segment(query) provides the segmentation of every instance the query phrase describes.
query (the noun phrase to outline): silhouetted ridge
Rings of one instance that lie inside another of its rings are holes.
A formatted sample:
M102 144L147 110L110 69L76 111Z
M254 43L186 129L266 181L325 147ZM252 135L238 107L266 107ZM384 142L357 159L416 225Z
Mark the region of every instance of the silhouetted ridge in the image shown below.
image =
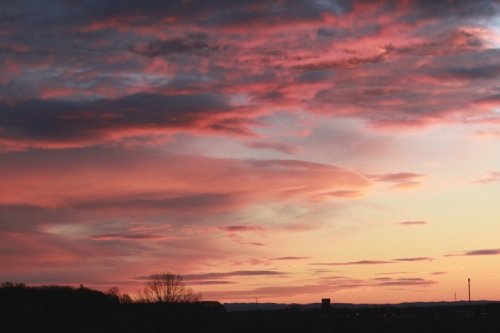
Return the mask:
M229 332L233 333L258 332L310 332L314 333L329 332L384 332L388 333L439 332L493 332L497 333L500 326L500 302L477 302L469 306L462 303L412 303L393 305L372 305L332 304L321 309L318 303L302 305L298 304L236 304L240 311L226 312L224 306L218 302L209 301L172 303L163 302L151 303L121 303L116 295L104 293L86 288L61 287L55 286L27 287L23 285L3 284L0 288L0 333L21 333L25 332L48 333L68 332L75 333L120 333L137 332L144 333L167 332ZM241 308L249 305L247 311Z

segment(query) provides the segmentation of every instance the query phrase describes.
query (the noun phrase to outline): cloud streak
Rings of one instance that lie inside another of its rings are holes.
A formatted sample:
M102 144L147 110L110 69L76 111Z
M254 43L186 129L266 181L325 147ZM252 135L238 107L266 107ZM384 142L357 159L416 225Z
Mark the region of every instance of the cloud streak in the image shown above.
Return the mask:
M390 264L394 262L392 261L378 260L361 260L359 261L342 262L324 263L314 263L311 265L330 266L341 266L360 265L373 265Z
M487 176L483 178L476 181L476 183L482 184L487 185L485 184L490 184L500 182L500 172L489 172Z
M250 277L259 276L280 277L288 274L287 273L278 271L266 270L254 270L250 271L242 271L220 272L207 273L191 274L183 276L187 280L206 280L223 278L232 277Z
M168 95L143 93L130 95L114 99L99 99L92 101L75 101L35 99L11 104L0 104L0 138L6 149L20 147L48 148L53 147L77 147L102 143L126 138L166 134L185 129L199 129L203 131L232 132L236 135L249 133L245 126L238 129L238 123L230 124L227 119L217 119L221 114L228 113L231 109L223 97L212 94Z
M405 226L417 226L426 225L429 223L426 221L403 221L405 222L401 222L398 224Z
M344 262L319 263L313 263L310 265L331 266L341 266L362 265L378 265L393 264L399 262L410 262L429 261L433 261L435 258L427 257L410 257L408 258L400 258L389 260L364 260Z
M500 255L500 249L479 249L478 250L474 250L466 251L461 253L455 254L451 254L445 256L487 256Z

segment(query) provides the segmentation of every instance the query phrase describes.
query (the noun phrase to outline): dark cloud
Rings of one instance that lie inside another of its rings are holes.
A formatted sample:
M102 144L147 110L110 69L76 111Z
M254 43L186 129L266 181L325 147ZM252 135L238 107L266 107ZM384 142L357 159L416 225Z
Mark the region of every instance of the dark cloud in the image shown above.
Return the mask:
M114 101L105 107L121 108L117 100L138 91L178 92L194 101L208 91L216 94L243 92L265 107L291 103L313 112L326 110L332 116L345 113L365 119L377 127L402 126L422 126L452 117L459 108L479 98L479 92L488 89L452 89L439 84L412 86L414 76L446 77L469 81L494 81L498 74L498 51L489 48L480 32L469 28L466 19L489 18L496 12L494 1L461 1L432 3L427 1L398 2L394 1L286 1L282 2L248 1L142 1L51 1L44 4L31 0L6 3L2 17L13 27L2 37L0 61L5 77L0 83L0 100L33 100L29 106L38 117L39 127L29 122L35 115L22 110L24 106L1 103L0 107L27 120L25 124L13 123L3 130L15 140L22 136L34 141L49 140L63 146L82 144L79 135L98 144L107 140L105 119L95 117L93 109L78 124L68 118L60 119L61 101L44 101L48 98L68 97L63 107L79 113L82 98L101 96ZM251 135L248 120L233 113L216 121L208 114L195 116L190 112L175 112L172 107L158 115L157 110L146 111L143 122L133 119L132 112L108 111L115 120L114 131L139 130L194 129L201 125L205 130L238 135ZM373 36L384 40L385 28L377 19L388 12L394 13L394 19L387 26L429 18L442 21L425 20L406 43L380 41L379 52L368 53L358 50L339 49L339 53L326 58L332 44ZM349 28L324 23L325 15L341 16L361 14L364 18L368 9L373 20L358 20ZM284 89L298 83L308 87L320 82L326 84L309 99L293 96ZM281 34L271 29L276 26L289 26L299 22L297 30L285 42ZM289 147L254 144L254 149L272 149L287 153L294 152ZM254 29L271 30L264 34L250 34ZM424 66L418 60L424 55L429 56ZM150 106L138 103L140 110L150 110ZM49 115L39 108L55 110ZM171 100L154 103L176 104ZM96 124L94 129L87 124L92 121ZM0 127L4 120L0 113ZM38 31L35 38L31 31Z
M96 210L116 209L125 210L142 210L140 211L155 210L177 212L188 212L194 209L198 212L203 211L217 210L224 209L233 204L235 198L233 194L207 193L180 195L148 193L139 193L141 194L128 195L117 197L98 198L91 200L75 202L71 205L74 209L95 211Z
M414 257L410 258L403 258L393 259L394 261L407 262L425 261L433 261L434 259L435 258L427 257Z
M427 261L431 261L435 259L428 257L413 257L411 258L401 258L389 260L365 260L346 262L319 263L313 263L310 265L333 266L340 266L361 265L371 265L392 264L398 262L408 262Z
M228 225L226 226L222 226L218 228L221 229L221 230L229 232L238 232L255 231L259 231L263 230L263 228L259 226L241 225Z
M500 75L500 64L492 64L490 65L485 65L473 67L454 67L444 68L441 73L437 74L447 78L465 79L469 80L486 79L497 79Z
M495 6L496 0L480 0L476 1L460 0L451 2L443 1L423 0L411 1L410 6L416 9L408 14L408 19L419 18L448 17L466 18L487 17L493 17L496 13L496 8Z
M433 285L439 283L436 281L431 280L427 280L420 278L399 278L401 279L382 281L383 282L378 282L372 285L374 287L381 287L402 286L428 286Z
M493 95L488 95L478 99L475 102L478 104L489 103L493 103L500 104L500 94L491 94Z
M459 27L439 33L429 40L422 42L417 42L402 46L394 46L395 53L406 56L410 55L415 56L445 56L459 54L465 52L471 52L475 51L479 53L487 48L487 47L483 38L475 32L467 31Z
M339 60L327 62L312 63L298 66L296 68L301 70L308 71L319 71L341 69L350 69L366 64L373 64L380 63L386 60L389 53L392 49L389 48L378 54L373 56L365 57L351 57L344 60Z
M207 41L208 36L204 34L190 34L184 37L152 41L146 44L139 44L131 47L131 51L138 54L148 57L153 57L172 54L185 53L199 53L204 50L209 50L213 48Z
M401 222L398 224L405 226L411 226L426 225L429 223L425 221L403 221L405 222Z
M228 129L221 126L216 126L217 119L210 121L212 117L232 110L223 97L212 94L184 95L135 94L115 99L103 99L92 101L38 100L0 104L0 140L17 141L31 145L44 145L44 142L58 144L100 141L113 135L124 136L135 136L139 131L157 130L161 131L188 128L194 129L198 128L216 131L224 131ZM233 124L234 127L241 126L243 122Z
M40 226L49 223L63 223L71 214L66 208L56 208L25 204L0 204L0 231L29 232L36 232Z
M231 281L221 280L208 280L200 281L193 280L189 281L184 281L189 285L224 285L233 284L235 283Z
M323 27L319 28L316 33L318 37L324 37L331 38L336 40L350 38L357 38L369 36L378 34L382 27L378 24L369 23L357 29L350 29Z
M479 250L475 250L464 252L463 254L459 254L457 255L466 256L475 256L494 255L500 255L500 249L481 249Z
M298 76L297 81L301 83L312 83L325 81L332 76L332 71L326 70L307 70L302 73Z
M94 0L85 2L75 1L66 3L66 9L63 5L58 8L60 12L64 10L66 15L71 11L83 12L84 17L94 17L101 20L110 19L121 20L130 24L146 24L151 21L157 22L165 17L175 17L181 20L195 20L205 25L231 26L245 24L250 25L264 21L268 24L281 24L300 21L318 19L324 14L341 15L351 12L359 4L365 4L367 1L348 1L342 0L320 1L293 1L275 2L240 0L236 1L224 0L217 0L208 2L200 0L188 1L174 0L170 1L148 0L137 3L133 1L122 1L114 0L103 2ZM451 2L421 0L403 4L410 7L405 20L411 21L423 18L430 18L446 16L461 18L490 17L495 14L494 0L469 1L463 0ZM396 1L390 0L386 1L371 1L375 4L379 3L381 10L394 10L401 4Z
M281 257L271 258L271 260L302 260L309 259L312 257L298 256L288 256L284 257Z
M135 193L118 196L112 195L90 199L71 199L59 200L59 204L50 206L19 204L0 204L0 231L27 232L36 232L45 227L68 224L77 225L85 225L96 230L94 234L88 235L89 239L102 241L133 240L142 241L168 240L170 235L145 233L133 233L123 232L127 227L128 222L138 217L153 221L159 219L164 223L168 222L181 224L185 223L202 224L207 214L214 216L219 215L221 219L242 204L237 194L228 194L206 193L178 195L167 193ZM88 225L92 220L102 221L114 220L123 226L116 232L109 232L96 225ZM258 231L264 229L257 227L252 229L244 230L240 227L235 230L220 229L229 232Z
M267 244L260 242L240 242L243 244L247 244L255 246L264 246Z
M126 240L124 241L131 240L160 240L165 239L165 237L160 235L142 234L100 234L96 235L92 235L90 238L96 240L108 241L121 240Z
M370 265L389 264L394 263L393 261L377 260L360 260L362 261L343 262L323 263L312 263L311 265L333 266L339 266L358 265Z
M421 68L421 73L434 77L441 78L454 79L474 82L477 80L488 80L497 78L500 74L500 62L499 60L500 50L492 48L481 48L472 53L475 56L471 57L471 52L467 52L437 57L428 65Z

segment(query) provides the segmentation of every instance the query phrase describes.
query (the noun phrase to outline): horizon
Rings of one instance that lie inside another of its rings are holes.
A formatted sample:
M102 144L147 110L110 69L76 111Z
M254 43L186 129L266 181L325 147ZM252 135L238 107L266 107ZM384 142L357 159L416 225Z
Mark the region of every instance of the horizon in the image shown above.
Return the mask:
M37 285L83 285L103 291L115 286L133 296L151 273L170 272L183 275L185 284L206 299L224 302L310 303L325 297L339 303L368 304L445 301L468 298L467 279L471 279L471 300L500 300L500 231L498 200L500 193L500 4L497 0L457 1L327 0L270 2L259 0L169 1L71 0L21 0L2 4L0 15L0 280Z
M341 302L336 302L329 298L331 306L339 305L354 306L386 306L397 306L412 305L421 303L425 305L440 304L476 305L484 303L500 303L500 300L490 299L482 299L470 300L466 299L446 300L438 300L428 301L422 300L410 302L384 303L363 303ZM131 297L130 299L131 303L148 303L146 304L162 303L154 300L142 300L138 298L136 294L130 295L119 290L112 290L112 288L104 289L91 288L82 284L77 285L35 284L29 285L21 282L5 281L1 284L12 284L11 288L18 288L22 285L22 288L50 288L54 287L59 288L71 288L75 290L82 288L93 291L97 291L107 295L112 295L117 292L116 296L119 298L125 294ZM220 300L212 299L204 299L202 294L200 299L193 300L185 302L165 302L168 303L197 303L216 302L222 305L244 305L253 306L257 308L261 305L269 305L288 306L295 305L302 306L321 305L324 298L315 301L298 303L294 302L284 303L286 302L271 302L255 300L256 301L238 302L221 302ZM241 311L232 309L231 311ZM124 304L128 304L127 300Z

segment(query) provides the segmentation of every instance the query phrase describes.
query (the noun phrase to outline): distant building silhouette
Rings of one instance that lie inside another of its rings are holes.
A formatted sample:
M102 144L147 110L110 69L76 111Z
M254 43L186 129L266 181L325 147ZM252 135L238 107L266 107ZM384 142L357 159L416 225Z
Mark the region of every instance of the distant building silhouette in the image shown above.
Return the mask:
M321 301L321 310L324 311L328 311L331 307L331 299L329 298L323 298Z

